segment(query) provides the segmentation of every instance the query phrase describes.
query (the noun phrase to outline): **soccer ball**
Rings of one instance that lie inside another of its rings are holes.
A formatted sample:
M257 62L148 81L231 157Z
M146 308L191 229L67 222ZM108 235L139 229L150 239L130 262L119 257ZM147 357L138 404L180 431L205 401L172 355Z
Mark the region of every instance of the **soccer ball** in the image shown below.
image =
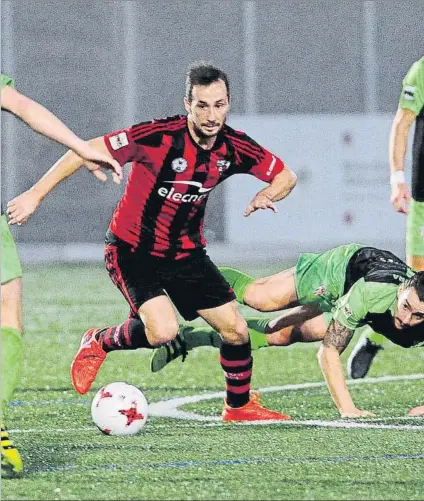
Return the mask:
M148 413L148 403L142 391L135 386L122 382L114 382L102 387L96 394L92 402L91 409L92 418L95 425L104 433L108 435L135 435L141 430L147 421Z

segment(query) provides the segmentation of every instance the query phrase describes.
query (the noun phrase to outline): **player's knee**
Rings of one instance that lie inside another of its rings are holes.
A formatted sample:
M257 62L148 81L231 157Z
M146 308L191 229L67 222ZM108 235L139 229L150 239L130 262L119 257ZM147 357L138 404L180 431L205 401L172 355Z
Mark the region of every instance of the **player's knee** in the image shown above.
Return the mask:
M224 328L219 331L220 334L224 342L231 344L245 344L249 338L247 325L245 320L238 314L226 324Z
M22 292L21 283L20 279L16 279L1 285L1 307L10 309L20 307L22 300Z
M178 333L179 327L177 319L168 319L146 325L146 335L149 341L152 346L157 346L168 343L174 339Z

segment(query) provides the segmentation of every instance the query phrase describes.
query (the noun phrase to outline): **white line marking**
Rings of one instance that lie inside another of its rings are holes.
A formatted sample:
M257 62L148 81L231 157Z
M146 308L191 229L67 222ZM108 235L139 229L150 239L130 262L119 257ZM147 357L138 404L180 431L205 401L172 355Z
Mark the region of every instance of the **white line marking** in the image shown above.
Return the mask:
M223 399L225 396L225 391L213 393L189 396L184 397L180 397L149 404L149 412L150 416L163 417L186 420L193 420L207 422L221 422L220 416L207 416L179 409L180 406L205 400L216 399ZM377 424L354 422L346 420L340 421L326 421L314 420L296 421L293 420L289 421L275 421L275 423L288 426L293 425L301 425L346 428L365 428L412 429L424 429L424 427L417 425L397 425ZM347 385L369 384L395 381L424 379L424 373L418 374L375 377L347 381ZM262 393L281 391L286 391L320 387L326 387L326 382L310 382L312 383L291 384L280 386L275 386L258 389ZM239 423L245 425L266 424L270 424L270 421L255 421L247 423L245 422Z
M306 420L272 421L236 422L231 424L223 423L219 416L208 416L180 410L180 406L205 400L225 398L225 391L212 393L173 398L149 404L149 417L161 417L172 418L186 421L186 423L176 423L175 427L191 427L190 421L203 422L203 426L211 427L220 426L231 426L262 425L277 424L287 426L315 426L320 427L353 429L351 428L376 429L411 430L424 431L424 425L417 425L407 424L403 425L379 424L378 421L399 420L406 420L412 422L424 422L424 417L409 417L405 416L382 418L372 418L365 421L349 420ZM406 375L386 376L347 381L347 385L368 384L407 380L415 380L424 379L424 373ZM26 434L35 433L64 434L69 433L98 431L94 425L87 427L74 428L38 429L9 429L10 434L19 433ZM306 389L326 386L326 382L309 382L311 383L290 384L282 386L275 386L258 389L262 393ZM155 423L153 429L166 428L170 425L161 425Z

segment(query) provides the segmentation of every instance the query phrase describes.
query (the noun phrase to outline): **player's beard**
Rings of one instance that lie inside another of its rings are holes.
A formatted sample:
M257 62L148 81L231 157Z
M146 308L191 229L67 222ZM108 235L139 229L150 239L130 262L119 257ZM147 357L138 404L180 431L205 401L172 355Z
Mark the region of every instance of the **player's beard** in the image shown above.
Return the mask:
M197 126L193 121L193 129L195 133L199 139L204 140L216 137L222 129L224 125L225 122L221 125L217 131L218 132L208 133L205 132Z
M394 319L394 325L397 330L402 330L408 327L408 325L405 325L399 318L395 316Z

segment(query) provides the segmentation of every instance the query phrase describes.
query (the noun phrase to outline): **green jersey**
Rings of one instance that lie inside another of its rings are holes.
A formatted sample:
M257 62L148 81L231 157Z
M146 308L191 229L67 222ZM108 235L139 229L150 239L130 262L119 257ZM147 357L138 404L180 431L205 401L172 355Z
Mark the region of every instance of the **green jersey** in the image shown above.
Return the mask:
M411 188L413 201L424 203L424 57L415 62L404 77L402 91L399 103L399 108L411 110L416 116L414 137L412 149L412 179ZM423 207L416 207L412 204L410 208L411 215L408 217L407 238L409 240L414 239L408 245L414 255L423 255L424 250L423 245L422 231L423 225L422 215Z
M15 87L13 79L4 74L1 74L1 88L3 88L7 86L9 86L13 88Z
M413 64L408 71L403 80L403 85L399 103L399 107L403 109L409 109L419 116L424 106L424 57L423 57L415 62Z
M353 330L366 324L371 326L374 331L382 334L397 344L407 347L424 342L424 326L399 330L394 326L394 316L399 285L413 276L414 272L402 261L390 252L357 244L349 244L340 246L320 254L301 254L296 267L295 280L298 299L301 304L318 303L323 312L331 312L333 318L346 327Z

